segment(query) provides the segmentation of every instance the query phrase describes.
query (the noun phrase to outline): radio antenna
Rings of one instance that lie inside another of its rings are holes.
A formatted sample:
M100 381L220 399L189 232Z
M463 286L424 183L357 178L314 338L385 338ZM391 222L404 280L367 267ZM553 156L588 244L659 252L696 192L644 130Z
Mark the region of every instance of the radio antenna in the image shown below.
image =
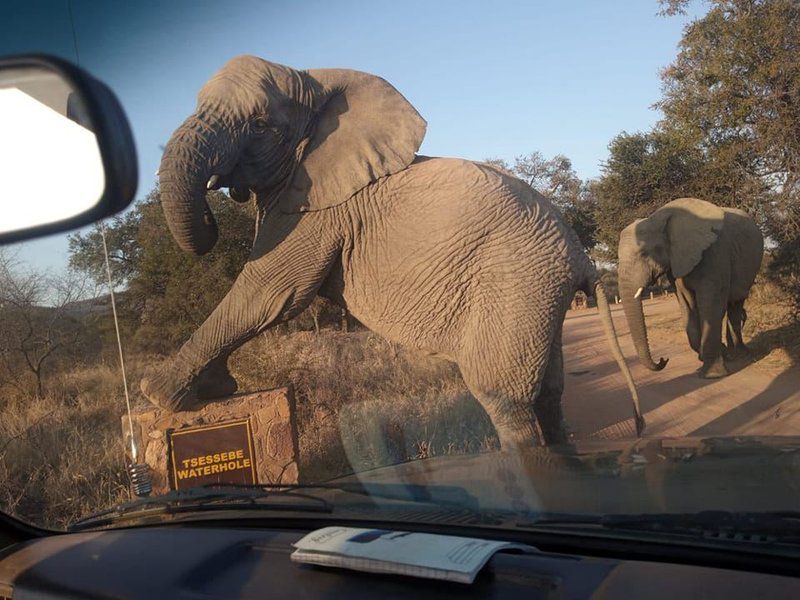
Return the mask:
M118 320L108 252L104 225L102 220L99 225L103 248L106 270L117 342L127 411L127 415L130 437L132 463L127 466L134 494L140 497L148 496L152 490L152 482L148 464L138 462L138 450L135 442L131 412L131 407ZM67 5L71 28L76 64L80 65L80 58L72 8L72 0L67 0Z
M108 249L104 224L101 222L99 226L102 242L109 290L116 335L126 406L131 450L132 463L127 466L133 489L136 496L148 496L152 490L152 483L149 468L146 463L138 461L138 450L135 440L130 399L120 331L116 306L114 288L112 280Z

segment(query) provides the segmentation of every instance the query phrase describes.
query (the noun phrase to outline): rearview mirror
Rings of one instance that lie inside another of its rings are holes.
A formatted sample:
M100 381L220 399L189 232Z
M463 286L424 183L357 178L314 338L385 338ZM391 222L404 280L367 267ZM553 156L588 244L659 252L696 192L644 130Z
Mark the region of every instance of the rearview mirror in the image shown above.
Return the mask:
M128 122L118 101L108 87L82 70L62 60L45 56L25 56L0 59L0 181L0 244L27 239L77 228L113 214L125 208L134 198L138 174L135 147Z

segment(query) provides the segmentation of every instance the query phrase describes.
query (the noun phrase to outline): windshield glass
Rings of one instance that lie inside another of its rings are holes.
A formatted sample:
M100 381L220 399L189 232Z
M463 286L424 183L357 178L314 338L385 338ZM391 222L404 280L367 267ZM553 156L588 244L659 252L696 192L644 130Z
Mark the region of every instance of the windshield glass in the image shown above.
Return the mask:
M182 518L192 518L193 502L235 507L253 502L344 513L413 521L423 514L395 507L497 514L619 515L641 513L756 512L800 509L800 383L797 311L800 288L800 7L793 0L657 0L635 3L404 2L346 3L59 2L13 3L0 9L0 54L51 53L76 63L110 86L128 114L138 149L139 200L113 219L67 234L0 247L0 510L29 522L59 529L143 495L160 507L180 504ZM0 191L0 221L6 220L28 185L14 180L15 199ZM283 486L322 484L299 493L275 497ZM254 485L268 485L270 493L248 494ZM515 528L516 520L478 522Z

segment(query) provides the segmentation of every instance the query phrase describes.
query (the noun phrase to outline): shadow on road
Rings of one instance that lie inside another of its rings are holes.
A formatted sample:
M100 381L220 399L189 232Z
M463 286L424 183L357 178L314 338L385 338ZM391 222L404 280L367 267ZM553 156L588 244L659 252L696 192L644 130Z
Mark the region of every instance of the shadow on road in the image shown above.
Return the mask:
M616 319L620 339L638 388L645 417L650 412L651 435L694 435L707 436L754 432L767 435L785 434L800 424L800 357L800 324L786 323L759 333L750 339L751 356L728 362L731 374L723 379L701 379L695 370L701 365L695 353L690 350L684 335L673 335L667 329L662 336L655 335L654 351L663 349L671 361L663 372L650 372L637 363L624 319ZM634 437L633 421L630 417L629 398L624 390L618 368L607 352L603 334L593 321L591 325L582 315L565 330L565 378L572 408L569 412L576 439L594 438L615 439ZM672 308L662 303L653 303L650 308L650 320L656 311L656 317L666 324L674 318ZM781 356L781 367L770 371L769 362L775 359L778 352L786 352L789 356ZM579 412L574 406L579 403L582 408ZM585 416L587 409L594 417Z
M721 431L732 432L751 423L756 416L775 408L775 410L768 418L775 419L790 416L782 413L779 405L797 391L800 380L796 367L800 364L800 347L795 343L800 331L800 326L795 323L789 323L780 327L757 334L749 343L752 355L751 360L742 362L734 372L740 371L752 364L762 360L776 349L782 349L787 353L791 364L774 377L766 389L730 411L699 428L692 433L700 436ZM792 414L798 411L794 408Z

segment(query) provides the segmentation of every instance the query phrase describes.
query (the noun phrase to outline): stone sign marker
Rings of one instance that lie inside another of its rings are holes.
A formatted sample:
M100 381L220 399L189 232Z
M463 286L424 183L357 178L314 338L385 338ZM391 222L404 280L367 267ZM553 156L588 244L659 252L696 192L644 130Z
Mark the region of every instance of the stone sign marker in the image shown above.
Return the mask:
M149 406L132 412L133 432L140 462L145 462L151 469L154 495L216 482L247 484L254 483L298 483L298 454L294 399L289 387L270 390L238 395L210 403L197 410L173 413ZM130 453L130 431L127 416L123 416L121 422L126 451Z

